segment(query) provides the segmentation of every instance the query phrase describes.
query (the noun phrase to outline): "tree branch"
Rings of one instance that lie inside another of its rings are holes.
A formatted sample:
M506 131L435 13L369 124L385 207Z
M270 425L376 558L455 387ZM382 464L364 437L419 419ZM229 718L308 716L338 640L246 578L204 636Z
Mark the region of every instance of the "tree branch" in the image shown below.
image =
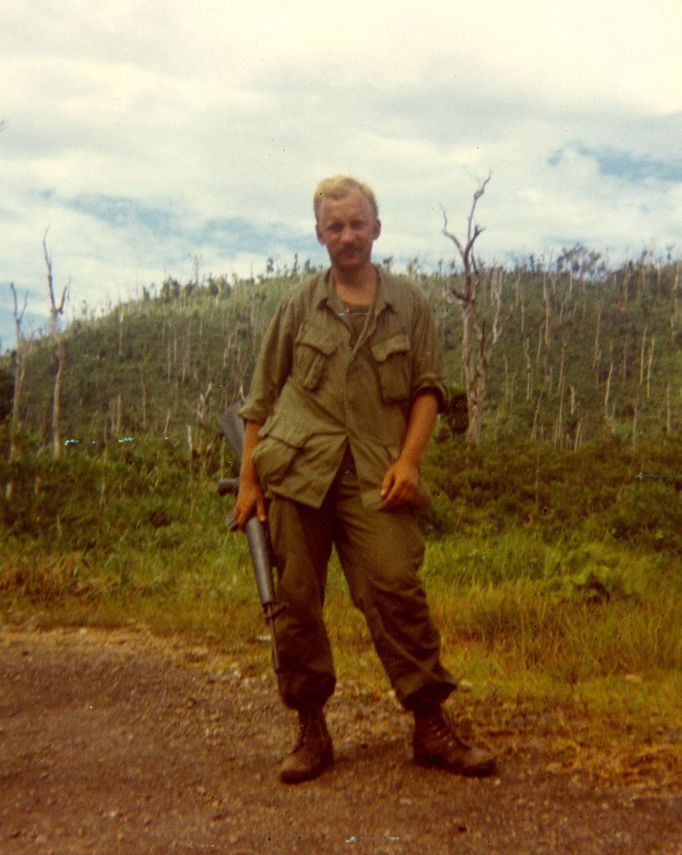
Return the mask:
M443 216L443 224L442 233L447 237L455 244L462 259L464 262L465 252L458 238L448 230L448 224L447 213L444 207L441 205L441 209Z
M20 327L27 306L27 302L28 296L26 292L24 295L23 307L20 312L18 306L18 298L16 290L13 282L10 283L10 288L12 292L14 301L14 314L15 320Z
M469 244L473 247L473 243L484 229L474 224L474 220L475 210L480 199L484 195L487 184L491 181L492 173L489 169L488 175L483 181L479 183L479 187L474 193L467 226L467 235ZM474 227L472 236L472 224Z

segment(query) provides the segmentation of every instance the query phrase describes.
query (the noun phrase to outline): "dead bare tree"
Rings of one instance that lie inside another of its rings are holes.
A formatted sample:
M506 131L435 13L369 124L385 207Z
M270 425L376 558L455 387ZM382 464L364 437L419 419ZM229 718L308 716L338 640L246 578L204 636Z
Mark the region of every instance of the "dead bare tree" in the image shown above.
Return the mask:
M481 438L482 418L485 401L487 374L492 351L500 336L501 296L503 276L493 276L491 280L491 299L493 306L493 318L490 326L480 317L477 300L482 280L482 273L477 262L474 251L476 241L484 229L474 222L476 207L491 178L491 173L482 181L474 194L467 222L466 242L462 242L456 235L449 231L446 213L443 209L444 224L442 231L455 245L463 265L461 287L454 278L450 286L450 293L458 302L462 310L463 327L462 336L462 353L468 416L467 441L474 446L478 446Z
M44 258L47 270L48 293L50 302L50 325L51 337L53 341L57 363L53 393L52 410L52 438L53 456L59 459L61 451L60 429L61 399L66 359L66 350L63 335L60 329L59 320L64 311L65 304L68 291L68 285L64 287L59 302L55 298L52 264L52 260L47 247L47 229L42 242Z
M24 336L22 330L22 323L27 304L27 294L24 295L23 305L20 310L18 297L14 283L10 283L14 304L14 314L16 341L14 364L14 384L9 436L10 445L9 450L9 461L13 462L20 458L19 433L20 435L21 402L26 373L27 360L30 343ZM5 486L5 496L8 501L12 496L14 483L10 476Z
M10 423L10 451L9 458L11 462L18 458L18 436L20 424L20 411L22 394L26 371L27 342L23 335L22 328L23 317L27 306L27 294L24 295L23 305L20 310L18 298L14 283L10 283L10 287L13 296L16 343L14 366L14 385L12 411Z
M191 449L198 457L204 454L206 446L206 434L210 430L209 423L209 401L211 393L213 389L213 383L209 382L205 391L199 393L196 410L198 440Z
M651 387L651 381L653 364L654 352L655 337L653 334L650 339L649 352L647 363L646 380L646 399L650 399Z

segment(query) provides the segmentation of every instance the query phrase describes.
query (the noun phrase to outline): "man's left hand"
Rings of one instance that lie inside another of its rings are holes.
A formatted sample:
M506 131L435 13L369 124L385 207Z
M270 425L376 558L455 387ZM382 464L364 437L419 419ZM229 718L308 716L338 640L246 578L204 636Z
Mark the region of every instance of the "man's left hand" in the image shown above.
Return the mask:
M419 470L411 464L399 459L387 471L381 484L382 510L394 510L412 503L416 495L419 479Z

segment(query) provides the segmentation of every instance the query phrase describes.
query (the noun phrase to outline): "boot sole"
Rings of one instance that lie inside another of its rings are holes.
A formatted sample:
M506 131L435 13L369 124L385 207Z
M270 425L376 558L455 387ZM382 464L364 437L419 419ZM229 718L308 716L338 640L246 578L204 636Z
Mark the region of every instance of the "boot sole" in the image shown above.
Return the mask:
M419 766L425 768L438 768L446 770L454 774L467 777L485 777L495 773L497 766L496 759L492 757L484 763L479 764L475 766L468 766L464 764L455 764L449 763L437 756L430 755L424 752L415 750L413 756L414 763Z
M279 777L281 782L290 784L303 782L314 779L322 774L329 766L333 765L334 757L333 747L331 744L323 756L319 764L312 769L306 770L284 770L280 772Z

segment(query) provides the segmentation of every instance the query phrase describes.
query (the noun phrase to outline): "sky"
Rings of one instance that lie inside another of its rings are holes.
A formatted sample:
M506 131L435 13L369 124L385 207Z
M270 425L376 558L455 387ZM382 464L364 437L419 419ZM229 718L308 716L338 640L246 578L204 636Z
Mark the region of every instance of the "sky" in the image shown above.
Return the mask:
M184 282L197 275L259 275L271 257L280 265L307 259L319 264L325 257L315 239L311 200L316 183L327 175L350 174L372 185L378 198L383 229L374 254L400 265L415 257L426 269L453 258L454 245L442 234L444 210L450 230L463 237L474 191L492 175L477 208L478 255L489 263L513 263L533 255L551 262L563 249L580 242L615 264L648 251L682 258L682 0L422 0L346 0L338 4L309 0L0 0L0 352L15 345L12 282L19 298L24 336L44 329L49 308L43 240L49 253L57 297L68 287L65 320L105 310L172 276Z

